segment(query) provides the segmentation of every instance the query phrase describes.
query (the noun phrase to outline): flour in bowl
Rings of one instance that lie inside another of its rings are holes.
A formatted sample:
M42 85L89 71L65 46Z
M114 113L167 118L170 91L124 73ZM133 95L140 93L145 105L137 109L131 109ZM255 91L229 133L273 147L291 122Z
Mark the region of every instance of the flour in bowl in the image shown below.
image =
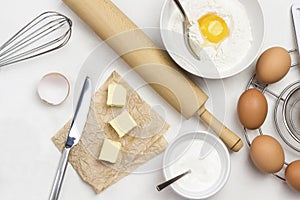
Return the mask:
M192 24L190 35L193 42L193 48L200 58L201 62L206 62L213 63L218 69L222 69L236 65L246 56L249 49L250 49L253 38L250 24L245 7L237 0L180 0ZM182 33L182 17L178 9L171 18L168 29L177 32Z

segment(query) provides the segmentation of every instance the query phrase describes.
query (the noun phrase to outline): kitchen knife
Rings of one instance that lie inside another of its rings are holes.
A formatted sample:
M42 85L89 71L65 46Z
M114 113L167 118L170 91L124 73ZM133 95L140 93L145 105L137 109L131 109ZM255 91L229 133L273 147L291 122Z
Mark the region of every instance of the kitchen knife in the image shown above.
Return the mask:
M67 165L70 151L79 141L86 122L90 104L92 95L92 88L91 81L89 77L86 77L79 98L73 118L70 126L68 135L59 164L59 165L54 182L50 196L49 200L57 200L59 195Z

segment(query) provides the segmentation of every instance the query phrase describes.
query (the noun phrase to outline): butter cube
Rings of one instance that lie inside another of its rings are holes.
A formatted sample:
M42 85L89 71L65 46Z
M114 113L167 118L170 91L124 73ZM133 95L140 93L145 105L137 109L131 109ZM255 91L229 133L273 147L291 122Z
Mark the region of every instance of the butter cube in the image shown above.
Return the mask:
M123 107L125 105L126 101L126 96L127 92L125 88L121 85L120 84L112 83L113 84L109 84L108 88L107 105L110 106Z
M118 134L120 138L122 137L130 131L135 127L137 126L137 125L135 121L127 111L123 111L122 113L112 120L108 122L114 129Z
M100 160L107 161L111 163L116 163L116 162L118 158L119 152L121 148L121 143L119 142L114 141L107 139L105 139L100 153L99 158Z

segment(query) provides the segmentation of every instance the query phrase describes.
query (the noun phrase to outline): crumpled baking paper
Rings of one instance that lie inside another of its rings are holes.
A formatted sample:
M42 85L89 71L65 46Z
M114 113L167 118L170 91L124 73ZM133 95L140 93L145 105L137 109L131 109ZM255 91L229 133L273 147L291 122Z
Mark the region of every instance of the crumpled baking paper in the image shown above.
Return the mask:
M135 169L162 152L166 148L168 144L163 135L168 130L169 126L164 119L159 116L121 77L118 73L114 72L111 75L95 94L92 100L86 124L79 143L71 150L69 161L80 176L85 182L92 186L96 193L99 193L111 185L115 183L135 170ZM117 134L108 122L122 112L125 108L139 125L121 139ZM113 82L120 84L127 90L127 103L123 108L109 107L106 104L108 85ZM103 143L104 138L106 138L121 142L122 146L117 162L113 164L103 161L97 160ZM69 121L52 139L57 148L61 151L64 147L70 123Z

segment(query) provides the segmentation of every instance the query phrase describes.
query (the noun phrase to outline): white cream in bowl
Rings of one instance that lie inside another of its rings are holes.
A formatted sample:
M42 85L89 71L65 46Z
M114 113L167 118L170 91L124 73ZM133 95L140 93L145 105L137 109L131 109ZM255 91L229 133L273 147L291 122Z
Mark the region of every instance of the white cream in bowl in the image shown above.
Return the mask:
M175 177L177 175L183 173L187 169L191 169L192 173L188 174L177 182L180 186L186 190L197 191L201 190L205 191L211 187L217 182L219 177L221 173L221 163L219 155L217 151L209 144L205 144L204 140L196 140L192 142L191 146L185 151L183 155L170 166L170 171L171 175ZM201 155L201 148L205 145L210 149L205 155Z
M230 162L229 153L226 147L218 137L206 132L194 132L192 133L184 134L173 142L167 149L164 155L164 173L166 180L176 176L190 169L192 172L171 185L175 192L176 192L182 196L191 199L205 199L217 193L226 183L230 172Z

